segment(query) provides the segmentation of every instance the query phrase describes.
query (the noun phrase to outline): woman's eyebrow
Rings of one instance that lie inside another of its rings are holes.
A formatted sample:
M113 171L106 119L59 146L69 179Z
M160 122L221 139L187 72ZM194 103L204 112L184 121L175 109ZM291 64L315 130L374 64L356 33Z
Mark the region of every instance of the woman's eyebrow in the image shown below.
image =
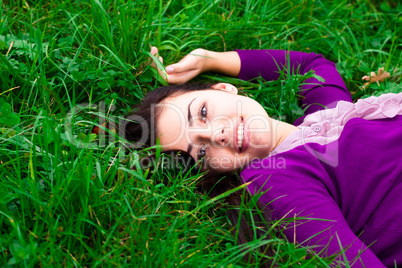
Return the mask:
M198 97L196 97L189 103L188 108L188 114L187 119L188 117L188 123L191 128L192 125L192 120L193 122L192 118L191 111L191 106L192 102ZM190 153L192 149L192 147L193 147L191 143L189 143L187 151L188 154L191 155Z
M187 115L188 119L188 122L189 126L192 126L192 122L191 117L192 119L191 111L191 107L190 107L192 103L197 97L196 97L189 103L188 108L188 117Z

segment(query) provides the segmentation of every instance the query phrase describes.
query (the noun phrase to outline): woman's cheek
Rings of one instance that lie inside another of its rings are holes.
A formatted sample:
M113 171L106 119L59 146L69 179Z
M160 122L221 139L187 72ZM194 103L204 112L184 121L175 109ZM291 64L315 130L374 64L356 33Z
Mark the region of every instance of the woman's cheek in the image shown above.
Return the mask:
M223 171L230 171L234 170L234 166L235 166L232 160L227 156L216 156L208 159L207 164L208 162L208 169L209 169L222 172Z

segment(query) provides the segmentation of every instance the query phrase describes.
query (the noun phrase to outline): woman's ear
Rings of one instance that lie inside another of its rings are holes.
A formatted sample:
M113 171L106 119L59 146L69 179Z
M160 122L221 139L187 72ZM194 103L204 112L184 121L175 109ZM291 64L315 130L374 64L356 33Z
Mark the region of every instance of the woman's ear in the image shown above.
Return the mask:
M226 83L217 83L212 86L213 89L222 90L227 92L230 93L237 95L238 93L238 89L234 86L232 84Z

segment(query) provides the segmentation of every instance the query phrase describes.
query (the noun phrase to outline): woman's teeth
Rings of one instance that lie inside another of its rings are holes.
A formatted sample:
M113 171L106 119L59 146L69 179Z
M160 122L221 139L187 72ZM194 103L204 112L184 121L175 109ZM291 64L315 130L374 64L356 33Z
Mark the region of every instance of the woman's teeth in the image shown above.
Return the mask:
M238 142L237 144L240 151L241 151L243 143L243 136L244 130L243 123L240 123L237 131L238 138Z

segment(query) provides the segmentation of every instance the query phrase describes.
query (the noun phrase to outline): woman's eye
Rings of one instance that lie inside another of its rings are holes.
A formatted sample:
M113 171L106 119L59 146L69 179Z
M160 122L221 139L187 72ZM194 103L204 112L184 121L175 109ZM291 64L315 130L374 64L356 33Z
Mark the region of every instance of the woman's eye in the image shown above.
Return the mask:
M207 109L206 109L205 105L203 105L200 111L200 116L203 121L206 122L207 113Z
M205 147L205 145L204 145L199 149L198 154L198 161L202 160L202 158L204 158L206 154Z

